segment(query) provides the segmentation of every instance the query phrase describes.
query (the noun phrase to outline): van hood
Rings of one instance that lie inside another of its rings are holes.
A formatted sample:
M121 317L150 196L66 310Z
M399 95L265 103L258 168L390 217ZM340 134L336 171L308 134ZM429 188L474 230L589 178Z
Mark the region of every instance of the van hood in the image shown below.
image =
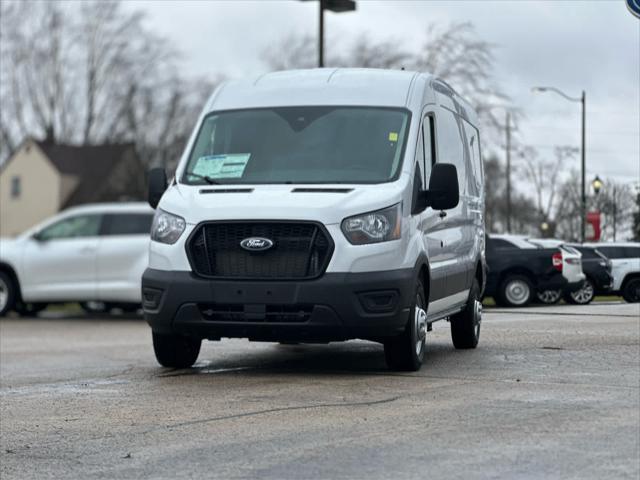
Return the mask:
M318 221L327 225L339 223L346 217L387 207L402 201L403 183L402 178L395 182L386 184L358 185L312 185L308 184L292 185L226 185L196 186L180 184L171 186L164 194L159 206L162 210L182 216L190 225L209 220L301 220Z

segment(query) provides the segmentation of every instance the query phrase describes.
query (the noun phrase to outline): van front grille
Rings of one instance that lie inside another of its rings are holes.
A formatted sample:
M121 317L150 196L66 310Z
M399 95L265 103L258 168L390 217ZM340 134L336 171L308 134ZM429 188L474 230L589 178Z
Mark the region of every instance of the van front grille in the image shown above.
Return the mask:
M316 278L321 275L327 267L333 250L333 243L329 235L321 225L310 222L241 222L209 222L198 225L187 242L187 253L193 272L207 278L233 279L291 280ZM273 244L269 249L258 251L248 251L240 245L242 241L254 237L270 240Z

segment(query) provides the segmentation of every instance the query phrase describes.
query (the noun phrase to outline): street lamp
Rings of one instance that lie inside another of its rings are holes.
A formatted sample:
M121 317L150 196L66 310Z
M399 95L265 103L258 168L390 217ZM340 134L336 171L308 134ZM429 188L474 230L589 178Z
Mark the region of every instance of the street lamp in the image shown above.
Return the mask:
M583 89L581 97L572 97L567 95L560 90L554 87L533 87L531 92L544 92L551 91L556 93L565 98L566 100L574 102L580 102L582 106L582 126L581 130L582 134L581 147L581 242L585 243L586 202L585 173L586 168L585 147L585 142L586 132L585 128L586 108L586 93Z
M596 176L592 182L592 184L591 184L595 194L598 195L603 186L603 183L601 179L596 174Z
M356 5L355 0L319 0L319 23L318 46L318 67L324 67L324 11L329 10L335 13L342 13L356 10ZM308 0L301 0L306 1Z

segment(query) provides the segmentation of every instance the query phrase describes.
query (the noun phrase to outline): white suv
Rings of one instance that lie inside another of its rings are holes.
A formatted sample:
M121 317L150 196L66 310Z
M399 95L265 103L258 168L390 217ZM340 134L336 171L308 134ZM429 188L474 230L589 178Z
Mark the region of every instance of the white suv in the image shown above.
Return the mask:
M611 261L612 268L613 286L612 292L621 294L626 301L631 303L636 302L640 302L640 243L636 242L621 242L619 243L592 243L587 245L595 247Z
M153 212L146 203L120 203L116 204L97 204L71 208L32 228L14 239L0 238L0 317L12 309L22 313L35 313L50 303L61 302L80 302L89 307L97 302L106 306L115 305L126 310L137 309L141 301L140 284L142 274L148 263L149 235Z
M315 69L272 73L220 86L208 101L168 188L164 170L149 172L149 202L157 210L152 229L149 266L143 277L143 308L153 333L154 350L160 365L185 368L197 361L202 339L217 340L223 337L240 337L261 341L323 342L361 338L383 343L388 366L398 370L418 370L424 358L426 334L434 321L449 318L455 348L475 348L478 343L482 308L480 300L485 281L484 230L484 186L477 118L473 108L443 81L423 73L372 69Z

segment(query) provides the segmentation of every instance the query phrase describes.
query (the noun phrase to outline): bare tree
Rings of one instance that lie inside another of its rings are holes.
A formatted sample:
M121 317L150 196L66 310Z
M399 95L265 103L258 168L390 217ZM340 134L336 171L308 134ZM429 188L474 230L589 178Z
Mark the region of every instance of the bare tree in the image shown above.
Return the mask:
M427 26L423 42L419 49L408 48L399 41L391 39L376 40L365 34L355 37L343 51L329 50L325 63L330 66L398 69L402 68L428 72L444 79L473 104L487 132L496 139L501 129L500 112L493 107L508 105L509 100L493 77L494 55L495 45L480 39L471 23L465 22L441 26L433 24ZM275 70L294 68L309 68L315 66L316 38L308 35L299 36L290 35L277 45L266 50L265 55L268 66Z
M522 173L524 177L534 189L535 199L535 205L539 218L540 223L547 222L549 225L554 223L553 215L556 204L556 197L558 193L558 188L562 182L560 174L566 161L575 156L579 150L573 147L559 146L554 150L554 159L545 160L540 158L537 149L530 147L525 147L520 149L519 155L522 160L519 165Z
M107 142L135 142L138 151L145 163L169 164L175 161L194 124L201 106L217 79L210 81L187 79L178 74L178 56L165 39L145 29L141 13L125 11L119 1L86 0L78 3L3 1L0 22L1 41L0 54L0 99L2 110L0 121L0 160L27 135L60 143L91 144Z
M507 204L506 191L506 168L496 155L488 154L484 161L485 185L485 222L487 231L495 233L506 233ZM519 213L511 218L512 230L508 233L531 234L538 233L539 218L534 204L530 198L514 189L511 195L512 210Z
M631 185L606 178L603 182L603 187L599 193L594 192L587 195L587 211L597 211L602 214L601 235L601 240L613 240L615 231L616 241L633 237L632 228L634 204L634 193ZM570 177L559 187L559 201L556 207L555 219L557 232L560 237L577 241L580 237L581 219L581 185L580 174L576 171L572 171Z

